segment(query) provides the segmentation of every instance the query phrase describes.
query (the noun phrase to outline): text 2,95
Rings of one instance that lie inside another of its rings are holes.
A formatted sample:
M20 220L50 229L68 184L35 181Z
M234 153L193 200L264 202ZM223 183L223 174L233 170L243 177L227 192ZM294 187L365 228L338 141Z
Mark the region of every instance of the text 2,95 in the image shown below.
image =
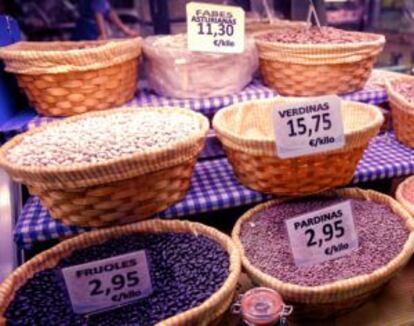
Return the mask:
M91 287L90 296L109 295L113 291L119 291L127 287L134 287L139 284L140 280L138 276L138 271L127 272L126 276L122 274L117 274L112 277L110 286L104 289L102 288L102 284L101 280L97 279L89 280L89 284Z
M304 232L308 236L307 247L310 247L318 245L320 248L324 242L328 242L335 238L340 238L344 236L345 234L345 230L343 226L342 225L343 220L339 220L337 221L336 221L332 224L328 223L326 224L322 227L322 231L324 238L316 239L315 238L316 234L314 229L309 229Z

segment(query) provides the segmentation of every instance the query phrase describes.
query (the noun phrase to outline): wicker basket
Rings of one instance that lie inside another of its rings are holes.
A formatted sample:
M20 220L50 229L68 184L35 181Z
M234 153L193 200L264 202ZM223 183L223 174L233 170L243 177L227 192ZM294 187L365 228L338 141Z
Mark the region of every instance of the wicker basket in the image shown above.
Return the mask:
M136 108L131 108L89 113L49 124L29 131L14 138L3 146L0 150L0 166L4 168L15 181L25 184L33 195L39 196L44 207L48 209L53 217L65 223L82 226L99 227L108 225L128 223L146 218L169 207L183 198L190 185L192 172L198 155L202 149L209 126L208 120L200 114L185 109L173 108L141 108L140 110L156 111L167 114L174 113L193 116L199 123L199 131L183 140L159 149L149 150L143 153L136 153L123 157L94 164L76 164L69 166L34 167L26 166L17 166L7 160L6 154L8 150L21 142L23 138L47 128L68 123L91 116L103 116L115 114L122 110L126 112L135 112Z
M0 324L5 323L4 314L19 288L36 273L48 268L53 268L61 259L70 255L73 251L85 248L102 243L110 239L132 234L173 232L178 233L192 233L196 235L203 235L217 242L228 252L230 261L229 274L226 280L218 291L208 299L200 305L156 324L165 326L172 325L207 325L221 316L229 307L233 299L240 273L241 266L240 259L240 254L231 239L226 235L210 227L205 226L201 224L182 221L170 221L152 220L124 226L110 228L103 230L90 232L65 241L46 251L36 256L14 271L0 286Z
M318 286L304 286L283 282L261 271L252 265L245 255L243 246L239 237L242 224L248 221L257 213L271 206L281 202L281 200L275 200L259 205L245 213L238 221L233 230L232 236L242 255L242 264L255 283L275 289L281 294L283 298L294 305L294 318L308 318L319 319L333 317L348 312L362 304L381 290L384 285L408 263L414 251L414 224L410 215L401 205L390 197L371 190L367 191L355 188L329 192L325 195L337 194L342 197L349 198L359 198L386 204L395 213L405 220L411 233L400 254L383 267L369 274L359 276Z
M357 164L368 144L369 140L377 134L383 121L382 113L377 107L359 103L342 101L342 111L346 141L345 147L337 150L306 156L288 159L282 159L277 156L271 117L271 111L276 105L293 101L289 99L274 98L265 100L247 102L230 106L218 112L213 121L213 125L235 172L240 182L253 190L278 195L287 195L292 196L309 194L348 184L353 177Z
M392 113L393 128L396 136L399 141L405 145L414 149L414 103L411 103L394 89L391 81L387 81L386 86ZM406 80L414 83L414 77L410 76L405 76L397 79L400 80Z
M404 195L404 191L406 186L414 184L414 176L412 176L408 178L398 186L396 193L396 198L410 213L414 218L414 203L406 199Z
M318 45L312 44L288 44L276 42L270 42L258 39L268 31L255 34L257 47L259 51L260 71L265 84L274 89L281 95L290 96L313 96L331 94L342 94L356 91L363 88L371 73L373 66L385 43L385 37L378 35L378 40L351 44L322 44Z
M96 110L102 110L122 105L133 98L137 87L138 71L138 59L141 53L141 38L125 40L72 42L22 42L0 49L0 56L6 64L6 71L16 74L18 83L27 95L31 103L39 114L47 116L69 116Z

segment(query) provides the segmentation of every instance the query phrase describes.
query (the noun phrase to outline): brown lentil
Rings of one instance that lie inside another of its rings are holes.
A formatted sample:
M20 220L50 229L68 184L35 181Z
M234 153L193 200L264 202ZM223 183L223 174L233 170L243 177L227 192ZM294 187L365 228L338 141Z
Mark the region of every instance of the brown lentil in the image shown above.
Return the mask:
M316 286L372 272L390 262L401 250L408 237L409 233L402 219L392 212L388 206L374 202L355 199L351 200L355 226L359 239L359 248L348 255L330 261L326 261L316 265L297 268L292 256L287 232L284 221L295 216L335 204L344 200L339 198L329 198L313 197L305 199L291 201L276 205L258 213L242 225L240 237L247 257L252 264L263 272L281 280L282 281L305 286Z

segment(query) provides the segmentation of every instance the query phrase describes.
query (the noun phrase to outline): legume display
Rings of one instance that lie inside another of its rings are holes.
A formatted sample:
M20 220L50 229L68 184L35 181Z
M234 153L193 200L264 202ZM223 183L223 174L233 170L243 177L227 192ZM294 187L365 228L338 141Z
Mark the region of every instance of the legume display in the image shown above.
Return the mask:
M312 197L286 202L272 207L258 213L242 225L240 237L247 257L252 264L263 272L283 281L305 286L315 286L353 277L359 275L370 273L385 265L400 253L408 237L409 233L402 219L392 212L388 206L374 202L357 199L352 199L351 201L356 231L359 238L359 248L348 255L332 260L323 262L319 264L300 268L295 265L291 251L287 232L284 221L292 217L329 206L345 199L333 198Z
M376 40L378 36L371 34L356 32L351 32L330 27L301 27L299 28L283 29L272 31L263 35L259 36L260 40L272 42L290 43L299 44L333 44L356 43Z
M414 81L402 80L397 80L393 82L392 83L392 84L395 90L404 97L407 101L412 102L414 101Z
M40 132L24 137L23 141L7 152L7 158L15 164L27 166L44 166L69 165L77 163L97 163L137 153L141 153L150 149L161 148L185 138L199 130L198 122L195 118L182 114L141 111L122 113L99 116L88 117L71 123L52 126Z
M217 291L227 278L229 269L229 258L227 252L214 241L206 237L189 234L172 233L132 235L111 240L99 245L76 251L69 257L61 260L56 268L43 271L38 273L17 291L15 298L6 311L8 325L133 325L152 325L167 318L199 305ZM56 271L65 267L135 251L145 249L149 260L151 278L154 292L150 296L130 305L125 306L109 311L87 316L74 314L71 309L68 296L62 289L63 284Z

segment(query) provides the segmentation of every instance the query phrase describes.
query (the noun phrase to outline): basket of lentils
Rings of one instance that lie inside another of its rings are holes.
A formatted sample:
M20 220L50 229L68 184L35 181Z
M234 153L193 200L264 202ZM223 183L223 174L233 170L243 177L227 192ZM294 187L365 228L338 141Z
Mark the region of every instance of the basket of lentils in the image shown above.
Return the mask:
M65 241L33 258L13 272L0 286L0 324L4 323L12 325L46 325L51 323L64 326L77 325L138 325L142 326L159 325L206 325L213 321L217 321L229 307L233 299L241 268L239 252L230 238L226 235L212 228L196 223L177 221L150 220L125 226L114 227L87 233ZM61 274L61 269L71 266L134 252L145 250L148 266L152 291L148 296L123 306L107 311L90 314L75 314L72 309Z
M260 71L265 84L274 89L283 96L313 96L331 94L342 94L357 91L363 88L371 73L373 66L385 43L384 36L375 34L346 31L330 27L303 27L268 31L255 34L256 43L259 51Z
M10 174L13 179L26 185L32 194L40 197L42 203L50 212L53 217L69 224L93 227L127 223L146 218L169 207L182 199L189 187L193 169L209 128L209 120L202 115L185 109L173 108L121 108L114 110L88 113L56 122L31 130L12 139L0 149L0 165Z
M141 38L134 39L73 42L19 42L0 49L0 58L4 60L5 70L15 74L19 85L25 92L29 100L39 114L46 116L69 116L91 111L102 110L122 105L133 98L137 88L138 72L138 62L141 55Z
M386 82L386 86L391 108L392 114L393 128L396 136L399 141L410 148L414 148L414 130L413 126L414 122L414 77L410 76L406 76Z
M243 266L256 283L275 289L289 302L295 306L294 317L319 319L332 317L348 312L362 304L382 289L384 285L408 263L414 251L414 224L408 211L391 197L372 191L366 191L354 188L328 192L313 196L290 200L275 200L255 207L242 216L236 224L232 232L233 239L241 251ZM332 260L327 260L311 265L297 266L292 255L285 220L336 204L344 201L350 201L359 247L344 255Z
M346 143L343 148L306 156L284 159L276 155L276 147L274 131L271 118L272 110L279 105L298 101L279 97L265 100L257 100L233 105L218 111L213 120L213 125L218 137L223 144L224 149L239 181L246 186L257 191L277 195L295 196L310 194L348 184L352 178L358 163L371 138L377 135L383 122L383 117L381 112L377 107L361 103L342 101L341 106Z

